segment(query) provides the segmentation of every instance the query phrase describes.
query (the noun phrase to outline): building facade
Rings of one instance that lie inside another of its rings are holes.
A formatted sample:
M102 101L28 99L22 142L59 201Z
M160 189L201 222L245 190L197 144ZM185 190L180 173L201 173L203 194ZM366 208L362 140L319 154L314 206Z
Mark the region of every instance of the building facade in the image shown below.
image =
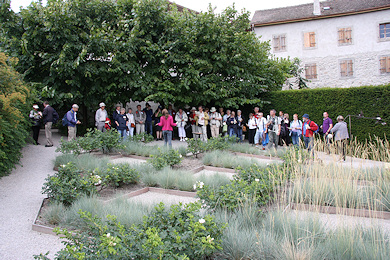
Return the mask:
M299 57L304 70L304 75L309 81L307 85L311 88L330 87L345 87L386 84L390 82L390 0L331 0L320 2L315 0L314 4L310 4L266 10L256 11L251 23L255 33L263 41L270 41L271 51L276 57L287 58Z

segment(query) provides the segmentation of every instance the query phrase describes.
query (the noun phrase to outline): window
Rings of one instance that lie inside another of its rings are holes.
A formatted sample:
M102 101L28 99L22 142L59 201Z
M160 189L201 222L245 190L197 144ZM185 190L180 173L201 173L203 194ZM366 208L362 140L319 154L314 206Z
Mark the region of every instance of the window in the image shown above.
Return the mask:
M390 73L390 56L383 56L385 57L380 57L380 73L383 74Z
M384 23L379 25L379 36L380 40L390 40L390 23Z
M306 79L317 79L317 65L315 64L306 64L305 67L305 75Z
M275 52L286 51L286 36L284 35L278 35L273 37L273 44L274 50Z
M304 48L312 48L316 47L316 45L315 32L305 32L304 35Z
M352 44L352 30L349 26L349 28L340 28L338 31L338 37L339 37L338 41L339 45L348 45Z
M352 77L353 75L353 60L342 60L340 63L340 69L341 77Z

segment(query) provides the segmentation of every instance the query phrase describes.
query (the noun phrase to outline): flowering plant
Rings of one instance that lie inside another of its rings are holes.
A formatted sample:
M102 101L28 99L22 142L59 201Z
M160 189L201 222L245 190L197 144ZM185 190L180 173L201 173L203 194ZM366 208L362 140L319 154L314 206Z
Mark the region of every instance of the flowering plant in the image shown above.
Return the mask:
M182 156L179 152L179 151L172 149L162 149L158 148L158 153L154 155L150 155L151 159L149 159L149 163L151 163L155 169L161 169L168 166L172 167L172 166L180 164L182 160Z

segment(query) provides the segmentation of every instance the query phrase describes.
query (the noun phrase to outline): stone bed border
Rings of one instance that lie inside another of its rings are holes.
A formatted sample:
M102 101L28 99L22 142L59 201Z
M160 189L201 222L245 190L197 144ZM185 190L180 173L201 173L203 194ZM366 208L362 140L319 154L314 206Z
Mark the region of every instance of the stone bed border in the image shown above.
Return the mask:
M291 203L286 206L287 209L288 207L293 210L304 211L317 212L326 214L337 215L343 215L356 217L371 218L375 218L379 219L390 220L390 212L382 211L378 211L363 209L358 209L338 207L314 205L306 204L295 203Z
M196 192L192 192L175 190L151 187L145 187L138 190L130 192L119 197L114 198L106 201L103 201L103 205L119 198L129 198L138 196L148 192L152 192L171 195L186 197L193 197L193 199L196 195ZM35 231L46 234L53 235L57 235L53 232L54 228L38 224L37 223L40 214L45 201L48 198L44 198L36 215L32 224L32 230Z

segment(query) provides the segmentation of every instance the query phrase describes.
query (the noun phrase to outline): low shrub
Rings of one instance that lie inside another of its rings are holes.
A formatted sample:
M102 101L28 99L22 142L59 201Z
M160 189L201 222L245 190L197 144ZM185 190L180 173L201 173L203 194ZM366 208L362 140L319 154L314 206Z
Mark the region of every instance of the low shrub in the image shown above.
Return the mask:
M252 158L247 158L243 156L237 156L227 151L222 151L216 150L218 151L214 151L205 153L202 159L203 164L209 166L221 167L226 168L234 169L240 167L248 167L254 164L260 164L260 161L256 159Z
M60 202L66 205L70 205L78 198L85 195L89 196L96 192L95 183L96 185L98 180L88 173L85 173L80 170L70 161L67 165L61 165L58 171L52 176L47 177L42 189L42 193L47 195L51 200L56 202Z
M117 187L121 186L124 184L133 184L138 183L140 176L139 172L133 168L132 168L130 164L126 163L113 164L109 163L106 167L97 171L97 176L98 176L103 179L102 180L102 184L105 185L109 185Z
M145 145L141 143L127 140L128 141L122 142L123 146L120 151L120 153L127 155L136 155L146 157L150 157L150 155L155 154L157 154L158 150L158 146L153 146Z
M152 164L155 169L161 169L168 166L172 167L172 166L180 164L183 156L176 150L172 149L164 149L158 148L158 153L156 154L152 154L151 157L148 162Z
M89 227L88 231L78 232L74 234L66 230L55 229L56 234L65 236L63 243L67 246L56 254L56 259L102 259L201 259L210 256L216 251L221 249L221 238L225 225L216 223L211 215L202 216L199 212L201 207L199 203L193 203L185 205L180 204L171 206L168 210L161 202L149 215L145 217L142 224L129 227L124 226L119 222L115 216L108 216L107 225L99 218L89 213L80 211L80 215Z
M83 171L85 172L92 171L96 169L102 169L106 167L109 161L108 157L99 158L90 154L83 154L76 156L78 155L72 154L64 154L57 156L54 162L55 167L59 167L61 165L65 165L70 162L72 162L78 169Z
M142 133L140 134L134 135L133 137L129 137L130 140L136 142L140 142L149 143L154 141L154 139L153 135L151 135L146 133Z
M201 153L208 151L223 150L227 150L230 146L231 144L236 142L238 138L234 137L223 137L219 136L219 137L209 139L208 142L203 142L199 139L188 139L187 142L187 153L191 153L197 157L198 154Z

